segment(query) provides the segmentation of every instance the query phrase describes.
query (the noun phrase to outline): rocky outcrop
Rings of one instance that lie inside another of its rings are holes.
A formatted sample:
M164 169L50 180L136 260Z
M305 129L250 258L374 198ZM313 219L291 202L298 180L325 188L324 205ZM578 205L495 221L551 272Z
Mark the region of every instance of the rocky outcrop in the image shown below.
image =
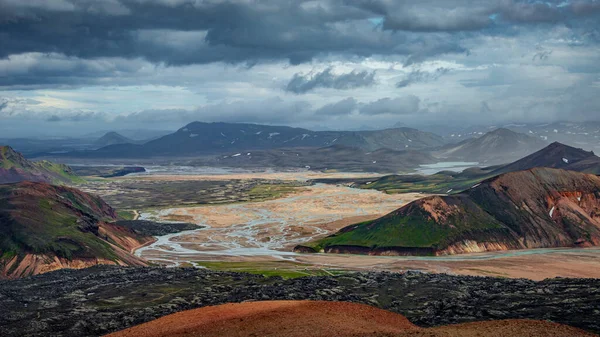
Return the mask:
M379 219L346 227L335 234L305 246L317 251L333 253L351 253L381 255L442 255L531 248L564 247L580 247L600 245L600 176L550 168L536 168L530 170L507 173L484 181L459 194L447 196L432 196L415 201ZM310 251L304 247L298 251Z

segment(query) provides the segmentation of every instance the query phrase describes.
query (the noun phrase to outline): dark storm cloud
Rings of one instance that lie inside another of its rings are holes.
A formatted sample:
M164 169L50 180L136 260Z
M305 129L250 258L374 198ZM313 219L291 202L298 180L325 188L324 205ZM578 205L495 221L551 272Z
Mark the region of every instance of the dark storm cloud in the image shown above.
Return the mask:
M206 63L220 61L236 63L286 59L295 64L309 61L318 56L332 53L363 56L376 55L408 55L425 57L438 54L465 51L458 41L448 36L432 36L433 32L446 33L481 30L494 24L494 17L513 23L534 23L555 22L599 11L597 1L579 1L569 6L561 6L557 3L543 3L523 1L424 0L417 3L385 0L324 0L319 2L288 0L239 1L145 0L66 0L28 1L0 0L0 57L27 52L55 52L83 58L108 57L143 57L151 61L172 64ZM380 28L374 28L371 20L379 18L383 20ZM405 31L407 34L391 34L387 31ZM426 31L429 35L413 34Z
M334 53L364 56L375 55L430 55L465 51L458 43L440 37L423 40L423 37L393 34L374 28L368 20L374 14L340 0L322 1L319 6L312 6L311 2L286 0L249 2L243 1L150 1L130 0L94 1L54 0L30 4L7 0L0 0L0 57L27 52L55 52L82 58L108 57L145 58L151 61L172 64L206 63L220 61L235 63L285 59L294 64L310 61L316 56Z
M298 94L304 93L319 88L330 88L344 90L372 86L375 82L375 72L361 71L357 71L355 70L349 73L341 74L337 75L333 73L333 69L330 67L321 72L318 72L314 74L295 74L284 90Z
M113 59L109 61L100 59L81 59L54 53L30 53L17 56L13 55L4 60L0 60L0 89L31 89L49 87L66 87L90 84L101 84L105 78L123 77L134 74L142 69L144 63L135 60Z
M516 24L549 24L563 22L575 27L584 26L579 32L589 40L599 40L595 15L600 15L600 3L592 0L563 4L557 1L542 2L503 0L478 1L472 0L426 0L415 2L384 0L330 0L314 1L292 0L230 1L222 0L200 1L190 0L0 0L0 58L28 53L63 55L78 66L67 69L56 69L61 75L52 74L56 64L43 59L44 66L26 74L0 75L0 86L92 83L94 78L119 75L132 69L106 69L106 65L95 64L91 69L77 59L94 60L101 58L145 59L151 62L172 65L203 64L217 62L254 64L260 62L286 60L293 64L308 62L319 56L337 55L343 57L396 56L406 57L404 64L410 65L441 54L469 52L462 42L466 34L501 34L504 26ZM572 18L588 18L575 23Z
M335 103L325 105L315 111L315 114L321 116L342 116L351 114L355 110L357 106L357 101L353 98L349 97L349 98L344 99Z
M419 70L415 70L410 73L402 80L396 83L396 88L402 88L407 87L413 84L423 82L433 81L437 79L443 75L449 72L449 69L441 67L437 69L433 72L426 72Z
M565 22L577 17L588 16L600 11L600 4L595 0L583 0L570 3L562 1L549 1L543 2L522 0L488 0L484 1L472 0L424 0L417 2L396 1L388 0L347 0L356 6L380 15L383 19L382 26L384 30L422 32L446 32L479 31L504 22L522 24L550 23Z

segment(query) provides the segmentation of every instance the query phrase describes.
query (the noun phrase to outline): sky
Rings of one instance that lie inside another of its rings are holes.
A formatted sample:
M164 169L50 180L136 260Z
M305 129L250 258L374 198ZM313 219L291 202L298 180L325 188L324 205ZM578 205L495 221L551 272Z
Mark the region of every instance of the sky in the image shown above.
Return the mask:
M485 0L314 0L0 0L0 136L81 135L100 130L139 129L175 130L192 121L245 122L295 126L318 130L383 128L395 126L456 125L600 120L600 0L550 1Z

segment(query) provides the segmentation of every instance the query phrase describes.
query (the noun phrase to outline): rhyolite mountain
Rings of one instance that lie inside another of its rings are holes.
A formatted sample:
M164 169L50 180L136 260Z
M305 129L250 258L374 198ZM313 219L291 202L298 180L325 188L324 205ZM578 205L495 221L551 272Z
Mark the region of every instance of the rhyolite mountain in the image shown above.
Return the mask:
M229 123L213 123L193 122L173 133L140 145L128 144L111 145L91 152L72 153L71 156L100 157L135 157L172 156L188 156L208 154L220 154L229 152L285 148L308 147L317 148L335 145L342 145L355 147L370 151L382 148L386 148L394 150L419 149L438 147L444 144L444 140L440 136L410 128L397 128L374 131L313 131L305 129L282 126L272 126L255 124Z
M94 142L94 147L95 145L98 149L99 148L111 145L120 144L133 144L137 142L124 136L116 132L108 132Z
M525 134L515 132L505 128L500 128L487 133L480 137L467 139L457 144L451 144L443 147L434 153L438 157L451 161L462 161L477 162L489 164L497 164L506 163L520 158L545 147L548 143L542 139L529 136Z
M584 247L600 245L600 176L550 168L535 168L529 170L508 173L491 178L473 186L461 193L447 196L433 196L420 199L378 219L345 227L337 233L304 246L297 247L296 251L322 251L330 253L354 253L392 255L441 255L502 250L554 247Z
M20 182L20 183L0 185L0 278L15 278L37 274L63 268L81 268L97 264L113 264L135 266L145 266L146 262L130 253L133 249L151 241L152 237L136 234L133 230L111 223L117 220L117 212L100 198L69 187L52 185L38 182Z
M424 151L379 149L371 152L360 148L341 145L333 145L321 148L291 148L268 150L247 151L214 157L210 159L199 159L188 163L197 166L211 166L245 168L277 168L281 169L298 168L307 168L313 170L338 170L348 172L403 172L411 171L423 164L432 164L438 160Z
M28 160L9 146L0 146L0 184L18 182L28 180L26 181L46 182L59 184L64 183L72 183L82 180L74 174L71 168L66 165L54 163L49 161L43 161L33 162Z

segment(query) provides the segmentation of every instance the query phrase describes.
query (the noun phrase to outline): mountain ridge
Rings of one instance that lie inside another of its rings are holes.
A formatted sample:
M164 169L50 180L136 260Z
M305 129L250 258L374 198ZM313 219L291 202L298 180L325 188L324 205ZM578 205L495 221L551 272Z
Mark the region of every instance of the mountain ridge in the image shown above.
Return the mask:
M82 181L69 166L44 160L36 162L29 161L20 153L16 151L9 146L0 146L0 184L20 182L25 180L38 182L59 183L70 183Z
M409 128L396 128L374 131L313 131L305 129L285 126L277 126L241 123L214 123L192 122L172 133L141 145L130 144L110 145L94 151L84 152L73 152L68 155L83 157L134 157L212 155L240 151L265 150L281 148L312 147L322 147L334 145L343 145L360 148L369 151L385 148L396 150L433 148L445 144L441 136Z

